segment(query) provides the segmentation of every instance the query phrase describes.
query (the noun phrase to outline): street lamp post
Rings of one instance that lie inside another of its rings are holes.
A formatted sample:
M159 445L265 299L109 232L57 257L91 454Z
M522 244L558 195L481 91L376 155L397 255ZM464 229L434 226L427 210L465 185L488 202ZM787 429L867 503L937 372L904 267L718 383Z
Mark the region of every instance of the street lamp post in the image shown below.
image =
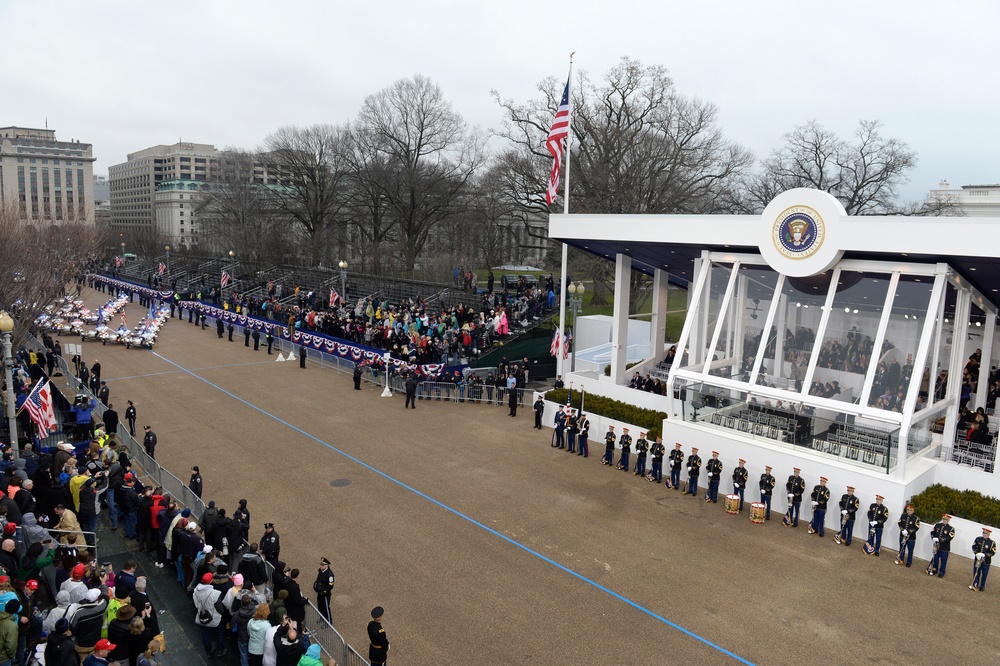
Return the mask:
M235 280L234 274L235 254L235 250L231 250L227 253L230 259L229 267L229 271L230 283L234 284Z
M570 295L569 303L572 320L572 324L570 330L572 337L570 341L571 349L571 367L570 372L575 372L575 349L576 345L575 334L575 325L577 322L577 318L582 309L583 297L586 290L582 282L568 284L567 290Z
M11 445L15 453L19 452L16 418L15 401L12 372L13 368L12 347L12 332L14 328L14 320L6 311L0 311L0 333L2 333L4 357L4 377L6 385L5 393L6 401L6 409Z
M340 260L338 264L340 269L341 283L342 288L341 291L341 298L346 304L346 280L347 276L348 262L344 260Z
M170 249L171 249L170 245L165 245L166 257L166 272L169 276L170 268Z

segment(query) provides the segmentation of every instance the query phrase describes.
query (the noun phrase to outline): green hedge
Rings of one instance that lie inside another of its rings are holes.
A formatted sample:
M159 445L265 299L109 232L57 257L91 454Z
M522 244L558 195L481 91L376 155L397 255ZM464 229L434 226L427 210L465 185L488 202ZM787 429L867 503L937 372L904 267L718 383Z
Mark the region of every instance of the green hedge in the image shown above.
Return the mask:
M971 490L958 490L937 483L913 497L910 503L914 505L915 511L924 522L935 524L943 513L1000 529L1000 500Z
M662 434L662 421L668 417L666 413L638 407L633 405L598 395L587 394L584 406L586 413L602 416L643 428L647 433L647 438L651 441ZM551 389L545 395L545 399L565 406L568 389ZM576 409L580 409L581 392L574 389L571 401L571 406Z
M644 361L638 361L636 362L627 363L626 370L628 370L635 366L637 366ZM611 372L611 365L609 364L605 366L604 371L605 376L609 376L610 378Z

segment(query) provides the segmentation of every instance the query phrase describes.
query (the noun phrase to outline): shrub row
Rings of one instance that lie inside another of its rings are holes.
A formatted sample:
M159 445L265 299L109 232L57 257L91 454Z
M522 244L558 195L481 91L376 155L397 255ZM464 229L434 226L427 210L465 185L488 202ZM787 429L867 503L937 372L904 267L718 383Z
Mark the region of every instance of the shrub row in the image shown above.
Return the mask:
M915 511L924 522L933 524L939 521L942 514L947 514L1000 529L1000 500L972 490L958 490L937 483L913 497L910 503L914 505Z
M584 406L586 413L602 416L643 428L647 433L647 440L653 441L662 434L662 421L668 417L666 413L638 407L634 405L597 395L587 394ZM560 404L566 404L568 389L551 389L545 395L545 399ZM576 409L580 409L581 391L573 391L570 405ZM594 434L599 437L603 436L603 432ZM634 439L638 436L637 432Z
M628 370L635 366L637 366L644 361L638 361L636 362L627 363L626 370ZM611 365L609 364L605 366L604 371L605 376L611 376Z

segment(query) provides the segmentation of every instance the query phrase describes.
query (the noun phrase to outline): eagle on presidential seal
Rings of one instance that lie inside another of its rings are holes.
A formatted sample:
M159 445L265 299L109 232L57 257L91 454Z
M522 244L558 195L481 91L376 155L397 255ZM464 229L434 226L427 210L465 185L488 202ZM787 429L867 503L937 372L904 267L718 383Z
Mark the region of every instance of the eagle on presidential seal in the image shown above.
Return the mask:
M817 212L806 206L795 206L784 211L776 221L774 230L775 240L779 250L787 257L801 259L808 257L815 252L822 241L823 234L822 219Z

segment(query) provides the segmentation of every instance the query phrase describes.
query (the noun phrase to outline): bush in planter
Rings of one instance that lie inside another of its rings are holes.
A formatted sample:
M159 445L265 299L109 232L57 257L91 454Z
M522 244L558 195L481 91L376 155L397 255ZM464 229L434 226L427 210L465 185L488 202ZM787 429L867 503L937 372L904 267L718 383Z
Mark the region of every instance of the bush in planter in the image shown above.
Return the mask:
M923 521L932 524L937 523L943 513L1000 529L1000 500L971 490L959 490L939 484L934 484L912 498L910 503L914 505L915 511Z
M605 366L604 371L605 376L611 376L611 365L609 364ZM641 361L637 362L627 363L626 370L630 369L635 366L643 362Z
M586 413L603 416L612 419L632 424L643 429L647 432L647 439L653 440L662 434L662 421L668 417L666 413L640 407L598 395L587 395L584 406ZM565 406L568 389L552 389L545 394L545 399ZM581 391L572 391L571 406L576 409L580 409Z

